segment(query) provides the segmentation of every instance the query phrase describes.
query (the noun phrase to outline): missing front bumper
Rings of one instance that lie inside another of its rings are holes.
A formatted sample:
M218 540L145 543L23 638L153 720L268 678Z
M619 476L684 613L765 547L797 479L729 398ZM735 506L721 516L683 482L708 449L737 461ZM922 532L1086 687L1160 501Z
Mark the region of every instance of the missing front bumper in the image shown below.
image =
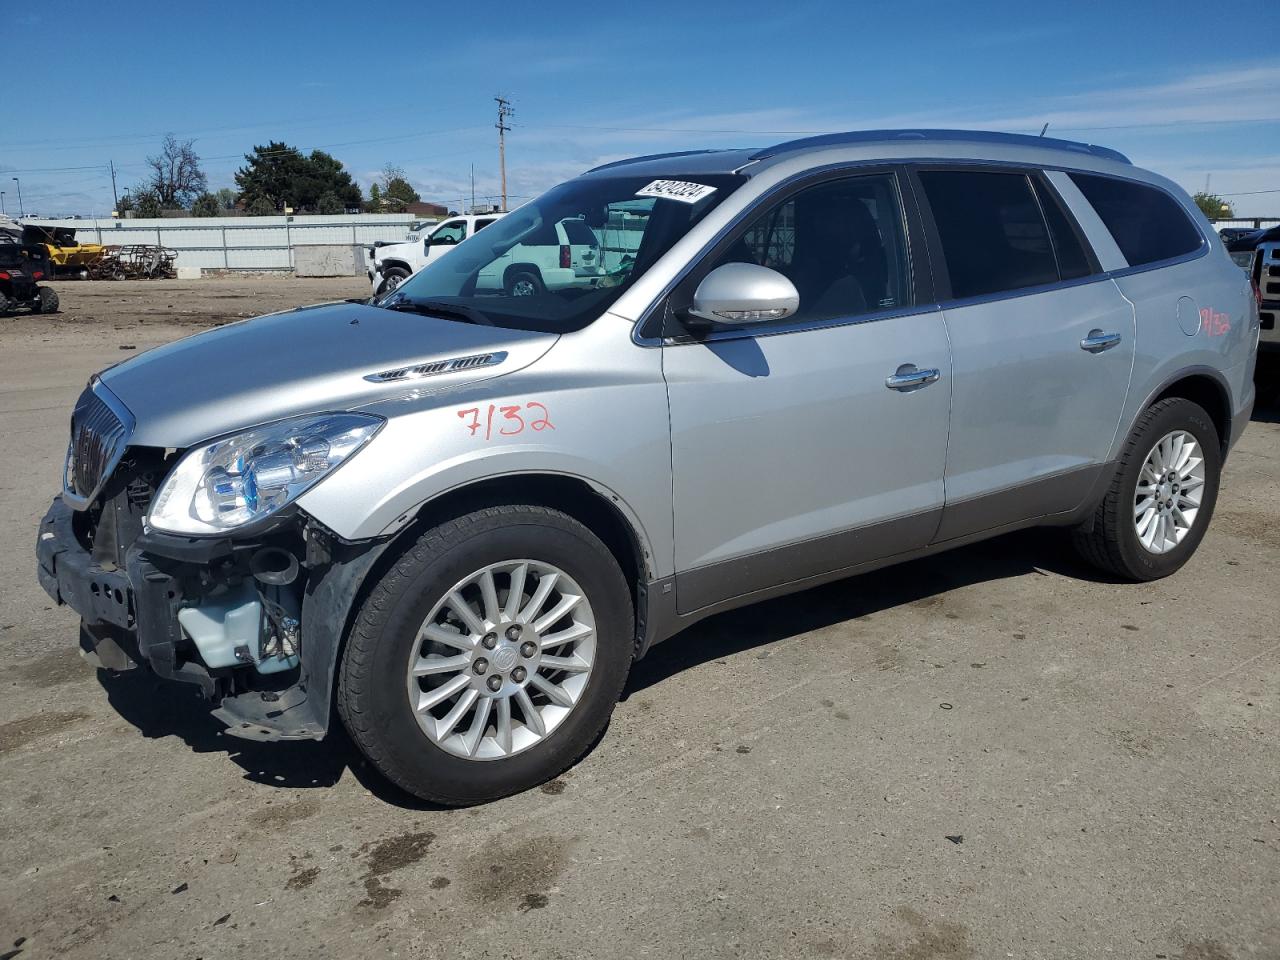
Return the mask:
M172 557L133 547L128 551L126 569L108 568L98 563L75 535L75 512L58 496L42 520L37 539L37 574L41 585L56 603L68 606L82 617L80 647L91 664L104 669L125 670L144 665L163 678L196 684L205 696L218 704L213 714L228 725L229 734L256 740L322 739L328 728L329 696L309 698L305 669L299 682L279 690L244 689L243 676L235 677L231 669L211 670L192 656L176 615L183 602L183 578L174 574L184 567L197 576L207 565L235 550L230 544L209 544L197 551L189 542L175 542ZM149 549L156 546L156 538L144 538Z

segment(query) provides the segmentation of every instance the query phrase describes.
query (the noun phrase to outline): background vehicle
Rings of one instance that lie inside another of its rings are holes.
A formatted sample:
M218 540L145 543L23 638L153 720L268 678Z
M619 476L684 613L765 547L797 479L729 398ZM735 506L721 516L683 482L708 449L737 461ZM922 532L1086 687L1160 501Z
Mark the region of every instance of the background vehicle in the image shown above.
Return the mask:
M1228 231L1223 231L1223 241L1234 262L1245 269L1250 269L1253 262L1252 254L1261 242L1275 242L1280 241L1280 226L1260 229L1242 230L1230 238L1225 235Z
M604 274L603 260L599 239L583 218L566 218L542 228L494 260L478 273L478 286L485 289L500 289L512 296L532 296L548 290L576 286L593 287Z
M82 613L85 643L106 664L137 665L201 687L232 734L266 740L324 737L334 705L359 748L403 789L444 804L476 803L530 787L566 769L600 737L634 660L705 616L1033 525L1066 527L1086 560L1120 581L1150 581L1175 573L1194 554L1214 514L1223 462L1250 419L1258 319L1255 299L1203 216L1182 189L1105 148L1042 138L954 131L876 131L818 137L765 148L657 156L606 165L545 192L373 302L344 302L265 316L182 340L106 369L88 384L74 412L63 487L38 532L39 577L48 593ZM597 235L606 278L528 293L482 284L542 236L572 240L577 220Z
M368 264L367 273L375 296L392 291L413 273L442 256L459 243L506 215L500 212L478 215L462 215L447 218L420 239L391 244L382 244L367 248Z
M33 237L38 236L43 237L52 271L51 276L84 278L89 276L90 267L102 257L108 248L100 244L88 244L76 242L76 230L70 228L35 225L28 225Z
M19 226L10 221L0 227L0 314L24 308L39 313L57 313L59 306L59 296L52 288L40 286L40 282L50 279L52 270L41 232L32 228Z
M1260 335L1259 349L1273 353L1280 352L1280 227L1270 232L1256 245L1249 270L1251 280L1259 302Z

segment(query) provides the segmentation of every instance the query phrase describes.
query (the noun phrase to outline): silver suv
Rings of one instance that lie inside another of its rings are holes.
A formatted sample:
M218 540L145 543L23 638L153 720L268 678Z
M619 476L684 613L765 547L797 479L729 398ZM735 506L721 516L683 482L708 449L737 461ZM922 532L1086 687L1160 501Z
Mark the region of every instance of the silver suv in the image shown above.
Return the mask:
M1105 148L1048 139L942 130L830 135L766 148L660 155L600 166L521 207L377 301L309 307L226 326L151 351L93 376L73 412L63 488L38 530L39 576L47 592L81 614L86 655L106 669L140 666L201 688L233 735L264 740L324 737L335 707L355 742L387 777L415 795L446 804L476 803L528 788L568 768L600 735L637 657L709 614L1034 524L1071 527L1084 557L1119 579L1152 580L1180 569L1206 534L1225 457L1250 417L1259 314L1248 282L1182 189ZM593 230L601 254L596 281L518 295L476 281L509 251L570 217Z

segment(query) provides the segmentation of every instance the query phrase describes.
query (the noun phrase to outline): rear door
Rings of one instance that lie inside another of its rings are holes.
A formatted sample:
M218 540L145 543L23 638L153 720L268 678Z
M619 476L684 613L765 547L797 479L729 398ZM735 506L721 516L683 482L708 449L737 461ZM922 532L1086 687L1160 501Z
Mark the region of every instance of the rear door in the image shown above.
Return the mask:
M688 303L699 279L724 262L753 262L789 276L800 294L800 311L783 321L719 330L697 340L668 318L662 364L670 403L677 607L685 613L923 546L932 536L941 514L951 381L948 348L941 312L913 282L912 259L897 173L833 176L783 194L728 235L669 297L673 311Z
M1135 331L1132 307L1100 269L1081 232L1039 171L970 165L962 168L920 167L914 171L952 350L953 376L951 432L945 472L946 507L936 540L943 541L1012 523L1071 510L1084 501L1107 458L1124 408L1134 357Z

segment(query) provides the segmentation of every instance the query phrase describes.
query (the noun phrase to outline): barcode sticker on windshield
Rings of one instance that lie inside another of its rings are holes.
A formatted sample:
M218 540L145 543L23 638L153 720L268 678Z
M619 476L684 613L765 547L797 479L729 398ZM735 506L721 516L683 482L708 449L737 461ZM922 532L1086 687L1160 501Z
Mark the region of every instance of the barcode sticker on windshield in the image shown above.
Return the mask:
M695 203L715 192L716 188L711 186L690 182L667 180L655 180L638 191L635 196L642 197L650 196L658 198L670 199L691 204Z

